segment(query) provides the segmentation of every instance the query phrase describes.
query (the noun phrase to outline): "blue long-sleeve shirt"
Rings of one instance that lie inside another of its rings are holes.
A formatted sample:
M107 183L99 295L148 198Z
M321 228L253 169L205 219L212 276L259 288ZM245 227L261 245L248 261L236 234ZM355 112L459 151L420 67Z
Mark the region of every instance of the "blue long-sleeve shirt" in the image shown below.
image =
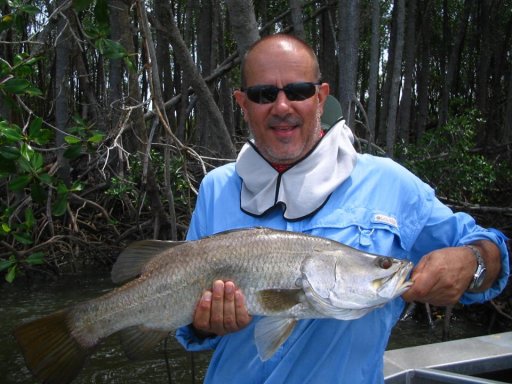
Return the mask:
M415 176L392 160L365 155L358 155L356 164L351 174L330 196L324 205L312 215L296 221L285 220L279 206L259 217L244 213L240 208L241 179L236 172L234 164L225 165L210 172L203 180L187 238L193 240L229 229L258 226L301 232L329 238L368 252L407 259L416 264L422 256L435 249L466 244L481 239L491 240L499 247L502 259L501 274L493 287L482 293L466 293L460 300L466 304L485 301L494 297L505 287L509 273L508 255L504 237L499 231L483 229L467 214L453 212L436 198L432 189ZM357 320L346 321L326 319L300 320L289 338L270 360L263 362L259 359L254 342L254 325L259 319L255 317L249 326L238 332L219 337L198 339L190 327L178 329L177 338L189 350L215 349L206 377L205 383L379 383L383 382L383 356L392 328L398 320L404 308L404 300L398 298Z

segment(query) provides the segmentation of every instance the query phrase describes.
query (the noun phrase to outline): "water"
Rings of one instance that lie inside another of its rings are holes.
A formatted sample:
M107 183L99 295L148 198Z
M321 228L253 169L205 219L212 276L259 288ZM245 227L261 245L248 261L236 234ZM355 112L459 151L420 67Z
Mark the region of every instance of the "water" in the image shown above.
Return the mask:
M0 319L0 383L34 383L14 340L11 334L13 328L21 322L36 318L67 306L101 295L114 287L107 272L60 277L57 282L33 284L30 288L19 284L15 286L4 285L0 290L1 294ZM139 361L130 361L126 359L115 336L106 340L92 356L74 383L80 384L101 383L117 384L130 382L144 384L187 383L198 383L202 382L211 352L187 353L171 336L166 347L163 343L155 352ZM442 325L438 324L432 329L425 320L416 318L399 323L392 335L389 345L390 349L419 345L441 341ZM487 327L483 324L459 317L454 317L450 333L451 339L483 335L487 333ZM441 323L440 314L436 314L437 323ZM171 382L168 377L168 367L171 377ZM167 354L169 365L165 364Z
M65 276L52 283L36 284L29 288L18 285L16 287L4 286L0 289L2 296L0 311L0 383L35 383L25 364L24 360L11 333L14 327L24 321L31 320L51 312L100 295L114 288L107 273L75 276ZM172 383L201 383L210 357L210 352L189 354L173 338L169 337L166 350L164 342L155 352L141 360L131 361L126 358L118 343L118 339L114 336L106 340L90 358L78 377L73 383L82 384L101 383L118 384L122 383L161 384L169 383L167 366L165 357L167 353ZM193 357L195 372L192 372L191 363Z

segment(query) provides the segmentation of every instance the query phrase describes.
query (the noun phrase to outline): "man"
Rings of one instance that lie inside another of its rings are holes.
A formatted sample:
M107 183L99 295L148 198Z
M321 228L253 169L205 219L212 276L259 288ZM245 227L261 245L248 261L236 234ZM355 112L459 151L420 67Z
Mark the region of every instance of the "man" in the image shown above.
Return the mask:
M368 252L408 259L417 264L411 276L415 283L403 297L407 301L428 302L435 305L447 305L461 300L466 303L487 300L499 293L506 283L508 274L508 257L503 234L478 227L467 214L454 214L436 199L432 189L402 167L388 159L356 154L351 142L351 131L340 121L325 133L321 129L320 119L330 86L321 82L317 57L308 45L290 35L273 35L256 42L244 58L242 73L243 89L234 93L254 138L243 147L235 164L228 164L209 173L203 180L188 234L191 240L234 228L264 226L327 237ZM179 330L176 337L190 350L215 349L206 379L207 383L376 383L383 381L383 355L391 330L404 308L404 300L399 298L357 320L345 321L330 319L302 320L273 357L264 362L258 357L253 336L254 325L259 319L252 319L245 309L243 293L236 286L236 281L214 281L211 291L206 291L198 303L192 324Z

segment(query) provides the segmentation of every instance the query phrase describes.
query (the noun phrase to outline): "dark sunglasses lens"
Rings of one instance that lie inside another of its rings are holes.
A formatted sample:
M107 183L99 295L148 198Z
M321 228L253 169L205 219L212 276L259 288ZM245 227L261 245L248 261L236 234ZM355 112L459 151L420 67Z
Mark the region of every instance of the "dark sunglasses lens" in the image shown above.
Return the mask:
M288 84L281 89L273 85L259 85L248 87L245 91L249 99L255 103L264 104L272 103L275 101L280 90L284 91L288 100L293 101L303 101L313 96L316 92L316 87L317 83L305 82L299 82L297 83L292 83Z
M270 85L263 85L259 86L255 86L247 88L246 92L249 99L256 103L265 104L274 102L276 100L279 90L277 87Z
M305 100L311 97L315 94L316 90L314 83L307 83L293 83L286 85L283 89L289 101L300 101Z

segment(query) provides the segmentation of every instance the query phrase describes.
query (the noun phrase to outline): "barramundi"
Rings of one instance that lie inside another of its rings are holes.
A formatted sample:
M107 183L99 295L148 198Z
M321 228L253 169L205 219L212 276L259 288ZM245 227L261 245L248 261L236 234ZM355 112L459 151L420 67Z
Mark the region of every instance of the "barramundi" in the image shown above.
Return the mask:
M112 270L112 281L125 284L101 296L21 325L14 330L14 335L21 348L27 365L35 377L45 383L68 383L78 374L87 357L102 339L119 332L128 356L153 347L174 330L191 323L196 305L204 290L210 289L214 280L233 281L244 293L249 314L257 316L255 328L255 342L261 359L265 360L271 357L291 333L297 320L316 318L331 318L348 321L358 318L404 293L412 283L407 279L413 264L406 260L366 253L332 240L307 234L263 228L248 228L224 232L195 241L176 242L148 240L133 243L120 254Z

